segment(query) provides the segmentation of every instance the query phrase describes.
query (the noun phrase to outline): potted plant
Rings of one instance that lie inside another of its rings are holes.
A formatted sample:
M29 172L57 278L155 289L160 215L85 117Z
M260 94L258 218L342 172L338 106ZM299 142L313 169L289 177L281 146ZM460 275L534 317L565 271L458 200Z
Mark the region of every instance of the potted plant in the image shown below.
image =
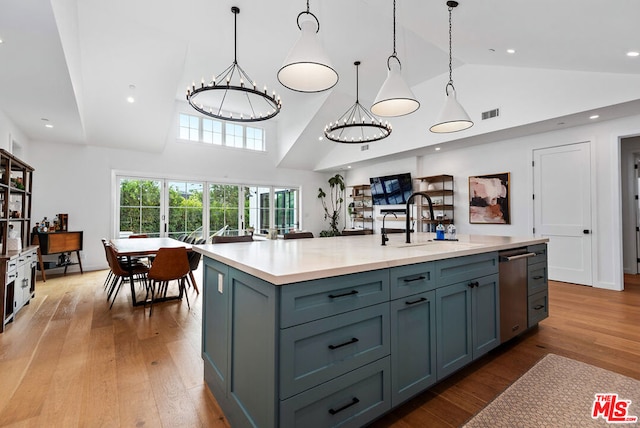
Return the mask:
M321 231L320 235L321 237L332 236L339 236L340 234L338 227L339 218L344 200L344 194L345 186L344 179L339 173L328 179L329 187L328 194L321 188L319 188L318 197L321 200L324 211L324 219L329 221L330 225L330 229Z

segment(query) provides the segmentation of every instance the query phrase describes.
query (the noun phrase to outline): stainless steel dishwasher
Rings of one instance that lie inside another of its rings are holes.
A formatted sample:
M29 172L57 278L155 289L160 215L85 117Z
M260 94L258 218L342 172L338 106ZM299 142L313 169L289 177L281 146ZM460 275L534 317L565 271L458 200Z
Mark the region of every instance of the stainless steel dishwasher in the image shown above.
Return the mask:
M528 252L526 247L499 252L499 278L500 300L500 326L501 344L519 334L527 329L528 321L527 310L528 306L527 301L528 294L527 283L528 278L527 265L527 258L535 256L535 253Z

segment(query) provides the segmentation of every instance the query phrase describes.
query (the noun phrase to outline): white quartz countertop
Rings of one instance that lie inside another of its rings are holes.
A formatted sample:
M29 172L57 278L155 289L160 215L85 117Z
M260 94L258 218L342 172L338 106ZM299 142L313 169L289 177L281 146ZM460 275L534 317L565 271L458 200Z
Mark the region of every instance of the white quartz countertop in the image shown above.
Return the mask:
M257 240L252 242L194 245L193 249L201 254L276 285L281 285L315 279L444 259L533 245L547 242L548 238L471 235L458 235L458 241L433 241L434 233L413 233L411 237L412 244L405 244L405 234L388 234L389 240L386 246L381 246L381 235L368 235L282 240Z

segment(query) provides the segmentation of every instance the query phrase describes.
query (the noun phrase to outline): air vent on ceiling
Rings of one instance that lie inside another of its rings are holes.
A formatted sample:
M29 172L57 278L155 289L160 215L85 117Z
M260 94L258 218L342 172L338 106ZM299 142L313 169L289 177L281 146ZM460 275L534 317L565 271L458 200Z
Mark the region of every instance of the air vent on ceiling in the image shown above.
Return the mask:
M369 149L369 145L367 144L365 144L361 146L361 151L365 151Z
M482 120L486 120L492 118L498 117L499 115L499 108L497 108L495 109L483 112L482 113Z

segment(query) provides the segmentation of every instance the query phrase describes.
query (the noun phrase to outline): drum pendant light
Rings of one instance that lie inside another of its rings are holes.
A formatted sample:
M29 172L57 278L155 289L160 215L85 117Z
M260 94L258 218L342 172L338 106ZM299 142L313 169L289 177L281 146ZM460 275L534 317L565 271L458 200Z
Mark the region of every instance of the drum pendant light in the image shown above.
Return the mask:
M393 53L388 57L387 62L388 74L386 79L378 93L372 106L371 111L374 115L389 117L400 116L412 113L418 109L420 105L409 87L402 77L401 70L401 63L397 55L396 48L396 1L393 1ZM395 61L392 68L391 61L393 58Z
M277 77L281 84L291 90L310 93L324 91L333 87L338 81L338 74L333 68L330 60L320 42L317 35L320 25L316 16L310 12L309 1L307 0L307 10L300 13L297 18L297 26L302 31L299 39L286 58L282 67L278 72Z
M464 109L458 102L456 98L456 94L452 78L452 21L451 17L453 8L458 7L458 2L450 0L446 2L449 13L449 80L445 88L446 96L445 104L442 110L438 120L430 129L431 132L438 133L446 133L455 132L467 129L474 125Z

